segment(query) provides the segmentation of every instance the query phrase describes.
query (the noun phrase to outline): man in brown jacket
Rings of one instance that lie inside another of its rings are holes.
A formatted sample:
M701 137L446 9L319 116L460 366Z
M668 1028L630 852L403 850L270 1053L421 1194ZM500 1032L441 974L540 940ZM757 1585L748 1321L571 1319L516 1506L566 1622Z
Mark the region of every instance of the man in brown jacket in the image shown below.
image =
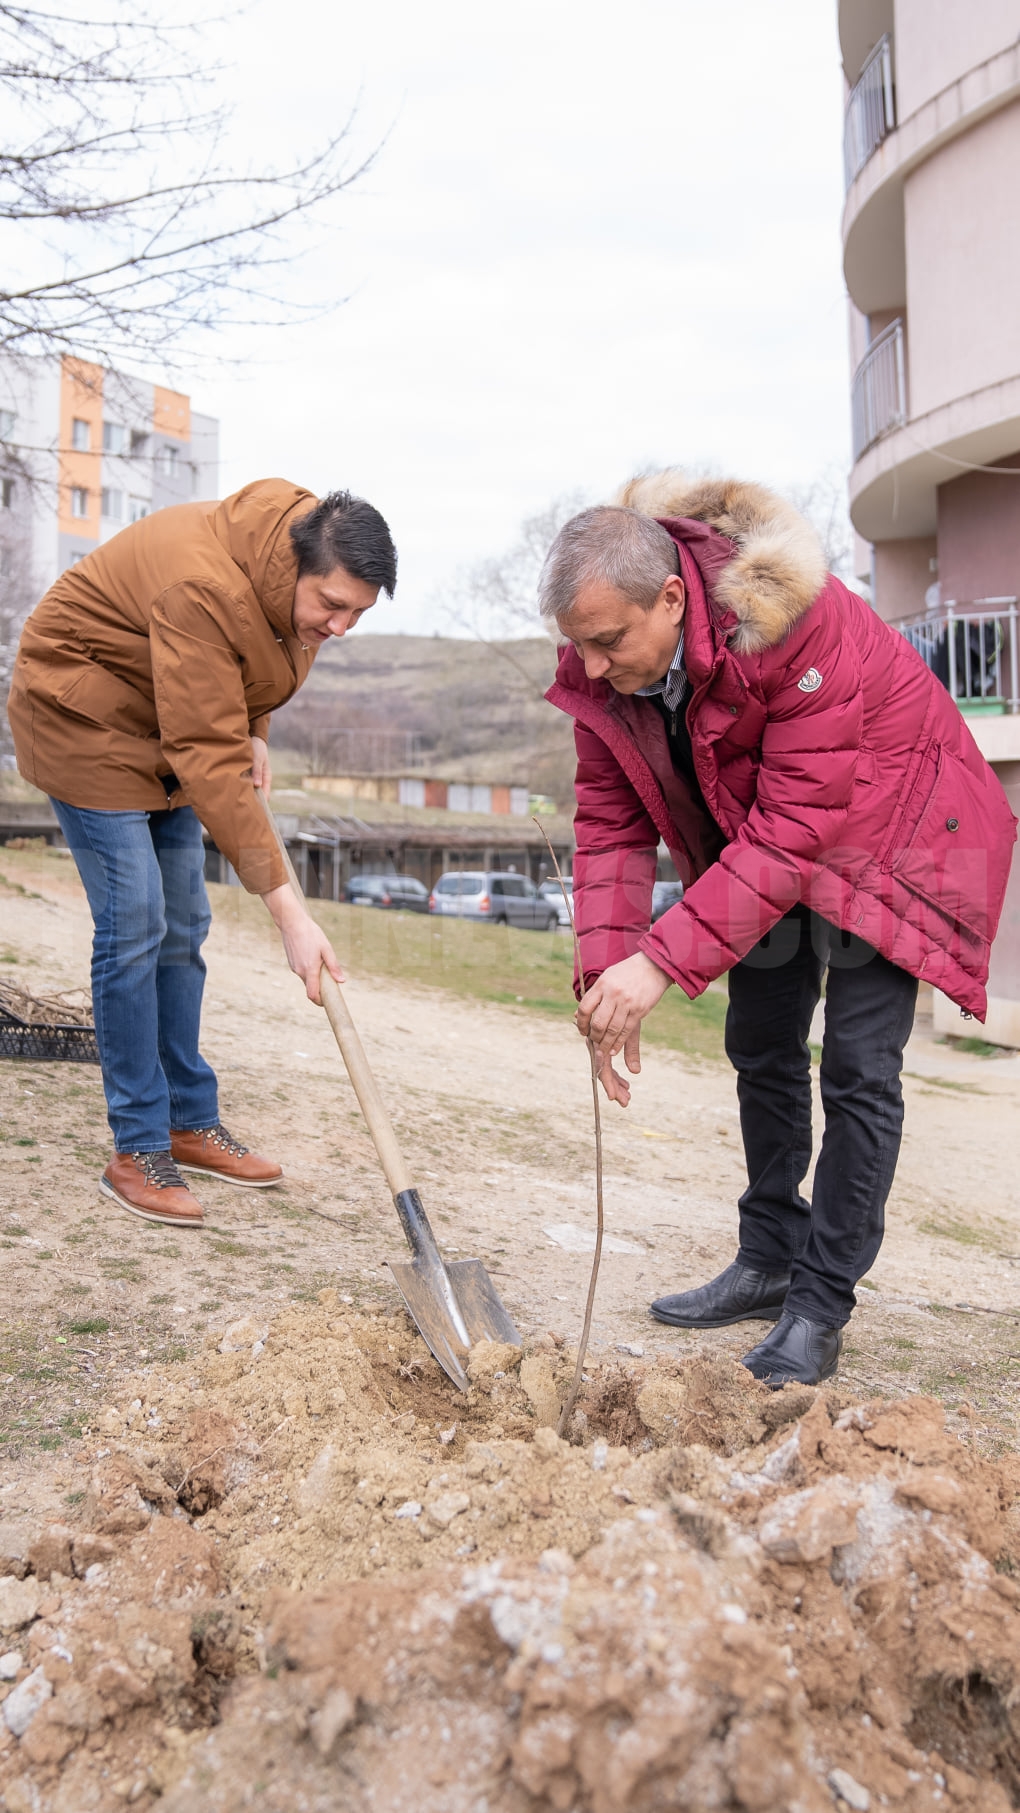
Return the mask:
M342 491L323 498L281 480L263 480L218 503L196 503L165 509L130 526L63 574L32 613L23 631L8 708L21 774L49 795L85 887L94 921L92 983L96 1030L115 1153L99 1184L103 1193L142 1218L200 1227L203 1210L180 1173L197 1172L248 1188L276 1184L282 1169L234 1140L220 1122L216 1078L197 1048L205 967L200 951L211 921L204 882L203 824L249 891L261 895L281 932L288 962L317 1002L320 966L342 979L333 950L290 886L255 790L269 791L268 718L306 679L319 646L350 629L384 589L392 597L397 559L387 525L373 506Z

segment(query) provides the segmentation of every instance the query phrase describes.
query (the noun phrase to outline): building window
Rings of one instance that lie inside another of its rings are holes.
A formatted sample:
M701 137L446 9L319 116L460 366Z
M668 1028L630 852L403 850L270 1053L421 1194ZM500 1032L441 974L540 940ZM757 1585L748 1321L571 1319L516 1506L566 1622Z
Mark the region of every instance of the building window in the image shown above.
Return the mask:
M179 451L176 446L164 445L157 454L157 466L162 475L166 477L172 477L176 475L178 469Z
M147 454L149 442L149 435L144 431L132 430L130 437L130 451L133 458L143 457Z
M76 565L87 558L89 550L83 549L76 549L71 551L69 559L69 565Z
M15 494L15 481L10 478L3 478L0 482L0 507L7 509L12 508Z
M101 508L102 516L118 522L123 519L123 507L124 493L119 489L104 487L101 493Z
M91 446L90 425L87 420L75 417L72 421L72 432L71 441L73 450L77 451L88 452Z
M103 421L103 451L114 456L119 456L125 453L127 441L127 432L123 425L109 421Z
M16 417L13 411L6 409L0 409L0 440L8 440L13 436L16 424Z
M73 487L71 491L71 513L74 518L87 518L89 513L89 494L87 488Z
M149 513L150 504L148 500L132 496L129 500L129 521L133 523L145 518Z

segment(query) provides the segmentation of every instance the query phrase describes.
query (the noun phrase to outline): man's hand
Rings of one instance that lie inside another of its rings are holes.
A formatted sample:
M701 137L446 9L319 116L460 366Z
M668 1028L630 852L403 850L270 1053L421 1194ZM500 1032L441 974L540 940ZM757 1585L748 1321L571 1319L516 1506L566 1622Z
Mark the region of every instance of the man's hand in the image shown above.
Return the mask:
M253 735L250 739L252 751L252 778L254 787L263 791L267 799L271 793L272 781L271 767L267 742L263 738Z
M320 986L320 971L323 964L339 984L346 979L327 937L298 899L288 882L280 887L266 893L263 898L280 931L287 960L291 970L303 979L308 997L314 1004L321 1005Z
M613 1067L612 1060L622 1049L627 1069L633 1074L640 1072L640 1028L642 1022L671 984L670 977L641 952L608 968L584 995L576 1011L575 1020L581 1034L592 1040L599 1078L608 1097L626 1106L630 1098L630 1085Z

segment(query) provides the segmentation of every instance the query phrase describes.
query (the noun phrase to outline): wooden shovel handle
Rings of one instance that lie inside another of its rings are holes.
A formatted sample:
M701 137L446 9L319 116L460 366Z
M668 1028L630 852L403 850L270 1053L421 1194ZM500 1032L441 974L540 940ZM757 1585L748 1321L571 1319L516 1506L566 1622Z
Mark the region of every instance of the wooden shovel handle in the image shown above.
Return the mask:
M395 1196L413 1187L410 1172L403 1158L389 1116L341 989L324 964L320 972L320 992L323 1005L374 1143L390 1189ZM308 905L268 802L262 790L257 791L286 871L287 877L299 900Z

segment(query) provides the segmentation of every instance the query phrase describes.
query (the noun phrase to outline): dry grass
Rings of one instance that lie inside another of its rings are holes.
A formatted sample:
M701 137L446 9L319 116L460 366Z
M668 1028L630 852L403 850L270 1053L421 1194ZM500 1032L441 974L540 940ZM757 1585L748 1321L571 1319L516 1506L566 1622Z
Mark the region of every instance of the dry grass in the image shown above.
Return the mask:
M543 933L444 917L376 911L312 900L311 909L330 937L342 964L354 975L371 975L441 989L458 996L511 1005L567 1018L574 1012L571 988L573 956L569 938L558 932ZM643 1026L648 1044L664 1046L699 1059L723 1061L723 1030L727 1001L723 984L691 1003L678 988L671 989ZM243 923L262 924L266 915L261 903L236 888L212 887L210 892L218 919L234 917Z

